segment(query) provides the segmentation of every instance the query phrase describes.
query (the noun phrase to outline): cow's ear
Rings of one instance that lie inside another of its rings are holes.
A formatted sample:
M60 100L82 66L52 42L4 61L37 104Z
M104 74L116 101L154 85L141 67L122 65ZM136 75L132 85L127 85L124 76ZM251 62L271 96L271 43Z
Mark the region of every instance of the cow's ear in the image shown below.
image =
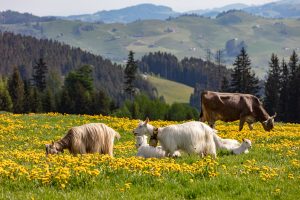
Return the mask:
M145 125L150 121L148 117L147 117L145 121L144 122Z
M242 138L242 141L245 142L245 138Z
M54 145L54 141L52 141L51 144Z

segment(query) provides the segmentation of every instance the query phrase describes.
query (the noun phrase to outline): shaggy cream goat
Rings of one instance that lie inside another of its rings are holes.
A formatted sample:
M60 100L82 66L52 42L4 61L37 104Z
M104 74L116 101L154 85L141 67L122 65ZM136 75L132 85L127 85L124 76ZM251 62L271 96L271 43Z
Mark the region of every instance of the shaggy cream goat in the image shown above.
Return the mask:
M136 148L138 148L137 156L147 158L155 157L156 158L160 158L165 157L165 152L162 148L161 146L154 147L149 145L147 142L147 138L149 138L145 135L141 136L136 136ZM172 157L180 157L181 155L179 151L175 151Z
M67 133L62 139L51 144L46 144L46 154L56 154L61 152L65 149L68 149L70 153L74 154L74 155L78 154L93 153L108 154L113 157L113 146L115 136L118 140L121 136L114 130L106 125L102 123L91 123L71 128Z
M194 153L201 155L209 154L216 158L216 146L213 138L215 133L214 130L204 123L196 121L188 122L182 124L172 125L157 129L157 133L156 132L156 128L149 124L149 120L148 118L143 122L139 122L138 126L132 131L136 136L140 136L148 134L148 135L152 136L155 134L157 134L157 139L160 143L162 147L166 152L166 155L173 155L176 150L183 150L189 154Z

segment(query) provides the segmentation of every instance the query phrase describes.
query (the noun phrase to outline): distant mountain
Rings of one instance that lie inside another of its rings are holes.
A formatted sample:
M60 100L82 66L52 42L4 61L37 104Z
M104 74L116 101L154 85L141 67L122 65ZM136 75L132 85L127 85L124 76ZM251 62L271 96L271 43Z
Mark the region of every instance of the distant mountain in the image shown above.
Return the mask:
M259 15L264 17L279 18L299 18L300 16L300 1L298 0L283 0L279 1L266 4L259 6L254 6L246 8L243 9L243 10L252 14Z
M0 13L0 24L17 24L22 23L39 22L44 22L56 20L56 17L41 17L35 16L29 13L21 13L9 10L1 12Z
M195 10L187 12L187 13L191 14L195 14L208 17L216 17L219 13L224 12L230 10L241 10L250 6L247 6L249 5L238 3L234 4L230 4L222 7L210 9Z
M300 0L280 0L282 1L278 1L261 5L257 6L250 6L243 4L231 4L223 7L211 9L201 10L189 11L188 13L198 14L199 15L209 17L215 17L219 14L223 12L226 12L230 10L242 10L251 14L257 15L270 18L299 18L300 16Z
M128 7L121 9L116 10L104 11L97 12L93 14L80 15L76 15L65 17L63 17L63 19L74 20L78 20L86 22L94 22L115 23L119 22L122 23L129 23L138 20L156 19L160 20L164 20L170 17L174 17L179 15L181 13L178 13L174 11L170 8L165 6L161 6L150 4L139 4L139 5Z
M163 20L141 20L126 24L118 23L105 24L76 21L58 20L48 22L19 24L0 24L0 31L7 31L29 35L39 38L46 38L59 41L85 50L103 56L119 63L126 61L128 55L128 51L132 50L136 53L134 58L140 58L144 55L150 52L168 52L173 54L180 59L192 56L206 58L208 48L213 54L210 59L214 60L214 54L221 49L223 53L223 61L228 64L232 63L241 47L246 47L256 71L262 78L267 69L269 59L272 53L276 53L280 57L289 57L294 49L300 52L300 35L299 20L295 19L270 19L254 15L241 11L229 11L220 14L214 19L192 15L181 16L162 21Z

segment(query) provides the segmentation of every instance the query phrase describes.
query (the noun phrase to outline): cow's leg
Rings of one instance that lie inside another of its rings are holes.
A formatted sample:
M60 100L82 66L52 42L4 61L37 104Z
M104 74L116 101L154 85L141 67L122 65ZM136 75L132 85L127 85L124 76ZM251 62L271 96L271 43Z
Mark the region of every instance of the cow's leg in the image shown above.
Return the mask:
M252 130L253 130L253 123L248 123L249 129Z
M245 118L240 118L239 129L240 132L243 128L243 126L245 122Z

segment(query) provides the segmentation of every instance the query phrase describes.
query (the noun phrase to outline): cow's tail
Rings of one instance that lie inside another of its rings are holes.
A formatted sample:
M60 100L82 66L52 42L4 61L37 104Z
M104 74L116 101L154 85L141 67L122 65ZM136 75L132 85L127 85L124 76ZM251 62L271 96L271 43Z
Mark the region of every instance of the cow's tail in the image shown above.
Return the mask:
M202 105L200 103L200 110L199 121L202 121L203 115Z
M207 91L203 91L201 94L200 105L200 110L199 121L203 121L202 122L204 121L204 117L203 114L204 116L203 111L203 101L204 97L203 99L204 95L208 92Z

